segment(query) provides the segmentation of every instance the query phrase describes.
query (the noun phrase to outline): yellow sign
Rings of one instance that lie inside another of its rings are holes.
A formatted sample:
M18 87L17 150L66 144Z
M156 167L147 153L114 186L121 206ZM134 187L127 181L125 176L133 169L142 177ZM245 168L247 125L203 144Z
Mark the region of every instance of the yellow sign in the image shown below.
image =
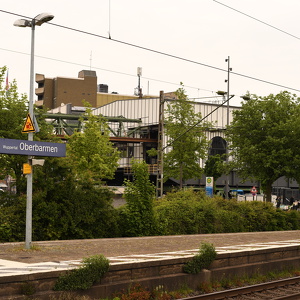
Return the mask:
M28 114L22 130L22 133L34 132L36 131L35 128L34 124L30 116L30 114Z
M23 174L31 174L32 172L32 166L30 164L26 163L24 163L23 166Z

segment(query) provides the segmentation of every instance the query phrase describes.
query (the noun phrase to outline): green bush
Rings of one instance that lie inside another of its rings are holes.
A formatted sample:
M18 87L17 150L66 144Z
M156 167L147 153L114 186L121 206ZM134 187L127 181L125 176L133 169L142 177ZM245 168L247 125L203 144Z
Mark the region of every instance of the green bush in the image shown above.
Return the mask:
M25 224L26 202L26 195L16 196L18 195L13 195L5 193L4 196L1 192L0 199L0 203L1 207L0 214L0 242L10 242L23 241L25 238Z
M269 231L284 230L300 230L300 211L284 211L278 210L270 203L258 201L239 202L235 199L227 200L217 196L212 198L208 197L202 192L195 192L191 189L188 189L175 192L171 192L161 199L156 201L154 209L158 226L157 233L159 235L193 234L243 232Z
M64 275L58 278L54 286L54 290L66 291L85 290L91 287L95 283L99 281L109 269L109 260L102 255L95 255L95 256L84 258L82 262L84 264L77 269L74 269L68 272Z
M71 177L65 173L62 179L54 185L45 183L45 189L35 189L33 197L33 240L59 240L130 236L163 235L197 234L216 233L268 231L291 230L300 230L300 211L284 211L274 208L272 204L258 201L239 202L234 199L225 200L221 197L210 198L202 192L196 192L191 189L187 189L169 192L163 197L157 200L153 199L154 191L144 167L139 165L136 181L130 182L127 197L127 205L116 209L112 205L112 194L107 188L93 186L89 188L73 181ZM25 237L26 201L26 195L10 195L1 193L0 198L0 242L11 242L24 241ZM52 180L52 172L45 180ZM60 169L54 170L59 173Z
M33 240L76 239L98 238L107 237L114 237L118 235L116 215L116 211L112 205L112 196L111 191L104 187L91 187L87 189L80 185L76 185L70 180L66 180L58 183L56 189L49 189L46 193L37 191L33 197Z
M217 254L213 245L208 243L202 243L198 254L193 257L191 261L184 265L183 270L185 272L191 274L196 274L200 272L201 270L209 268L211 264L215 259Z
M208 233L208 227L214 217L210 207L212 203L210 199L200 192L194 192L190 189L185 190L175 191L169 193L159 201L157 201L154 209L158 227L158 234L163 235L189 234L200 233Z

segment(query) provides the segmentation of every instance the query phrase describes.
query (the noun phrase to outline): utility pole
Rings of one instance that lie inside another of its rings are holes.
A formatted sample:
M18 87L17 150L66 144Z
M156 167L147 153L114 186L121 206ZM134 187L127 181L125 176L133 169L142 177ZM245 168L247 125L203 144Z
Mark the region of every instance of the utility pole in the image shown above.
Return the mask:
M157 172L156 191L156 197L158 198L163 196L163 144L164 124L164 92L160 90L159 109L159 116L158 133L157 162Z
M232 68L230 66L230 58L229 55L227 59L225 59L225 63L226 61L228 66L227 71L227 79L224 81L227 82L227 124L225 125L229 126L230 122L229 118L230 116L230 106L229 102L230 98L229 90L230 84L230 73L232 70ZM229 195L230 188L229 185L229 174L226 174L225 185L225 198L228 199ZM226 165L228 165L229 161L229 146L227 141L226 143Z

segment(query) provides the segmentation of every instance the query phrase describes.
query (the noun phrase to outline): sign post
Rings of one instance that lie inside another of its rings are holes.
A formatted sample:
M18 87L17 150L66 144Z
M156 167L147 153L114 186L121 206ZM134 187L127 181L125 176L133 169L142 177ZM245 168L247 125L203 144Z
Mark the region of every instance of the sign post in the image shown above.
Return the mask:
M206 177L206 195L207 195L211 197L213 196L213 177Z

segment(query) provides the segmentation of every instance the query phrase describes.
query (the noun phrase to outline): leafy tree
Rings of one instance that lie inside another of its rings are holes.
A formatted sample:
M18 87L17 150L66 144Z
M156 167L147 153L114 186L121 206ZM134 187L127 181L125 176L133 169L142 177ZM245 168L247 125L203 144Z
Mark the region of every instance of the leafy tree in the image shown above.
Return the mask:
M205 164L204 171L207 177L213 177L214 183L214 192L215 190L216 184L216 180L220 177L221 177L225 170L224 160L222 160L221 156L219 154L210 156L209 157Z
M6 66L5 67L0 68L0 137L10 139L24 139L24 134L21 133L24 122L27 112L27 107L26 105L27 99L25 94L20 95L18 94L16 81L11 82L7 91L5 83ZM26 190L26 180L22 173L22 166L27 160L27 156L15 155L10 155L0 154L0 173L2 176L11 175L16 179L17 193L20 194Z
M135 159L132 164L133 174L133 181L126 180L124 181L126 188L124 194L127 203L125 212L125 216L127 224L127 232L124 234L131 236L142 236L154 234L155 223L153 209L153 203L155 196L155 186L149 181L148 165L143 161L140 162Z
M179 180L180 184L180 188L182 188L184 180L201 177L203 171L199 165L200 159L206 157L207 141L204 131L204 123L200 124L201 117L201 113L195 113L194 108L192 103L188 101L188 98L183 87L181 87L176 92L177 100L174 100L167 105L165 122L165 132L168 138L168 143L173 148L164 155L164 175L166 179L172 177Z
M300 144L298 136L300 132L299 109L299 99L288 92L282 92L276 95L271 94L265 97L259 97L255 95L251 95L251 100L243 103L241 110L237 110L233 112L233 121L228 128L227 135L231 143L232 153L235 166L243 179L248 179L259 180L264 191L267 197L267 201L271 201L271 191L273 182L282 176L295 177L298 181L300 177Z
M84 124L84 131L74 133L69 139L67 146L67 159L74 168L77 179L83 179L83 182L92 184L99 183L106 179L112 179L118 166L119 154L117 150L109 140L109 129L106 120L102 117L93 115L90 108L87 107L86 112L87 120Z
M28 110L27 104L28 100L25 94L19 94L17 90L17 84L14 79L9 85L9 89L6 88L5 80L5 76L7 69L5 66L0 69L0 138L27 140L27 134L21 133ZM12 155L0 154L0 174L3 176L11 175L16 181L16 190L18 195L26 192L26 178L22 173L23 163L27 162L27 156L17 155ZM43 110L39 109L35 109L35 114L40 115L37 119L40 131L34 135L35 140L51 141L55 140L52 134L52 126L46 124L45 120L42 116Z

